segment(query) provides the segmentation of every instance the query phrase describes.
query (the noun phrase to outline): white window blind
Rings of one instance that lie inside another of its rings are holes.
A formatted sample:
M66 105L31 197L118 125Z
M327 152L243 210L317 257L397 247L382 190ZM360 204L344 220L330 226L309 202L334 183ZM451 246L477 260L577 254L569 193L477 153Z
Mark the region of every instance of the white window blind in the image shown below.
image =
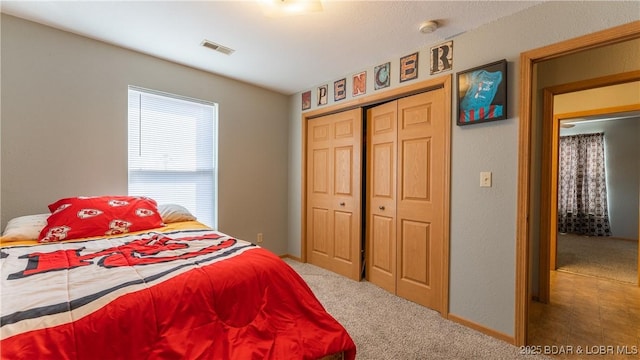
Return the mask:
M147 196L154 199L160 204L172 203L184 206L197 217L198 221L217 229L217 104L130 86L128 93L128 191L131 196Z

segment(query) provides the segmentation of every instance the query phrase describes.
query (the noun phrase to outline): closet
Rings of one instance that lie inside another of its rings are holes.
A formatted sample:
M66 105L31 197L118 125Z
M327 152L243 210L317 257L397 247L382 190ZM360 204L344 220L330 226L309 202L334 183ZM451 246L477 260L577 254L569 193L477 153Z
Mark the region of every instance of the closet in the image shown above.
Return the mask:
M311 263L353 279L359 281L361 277L361 219L362 127L362 109L355 109L310 120L307 127L307 207L306 211L307 217L306 237L307 241L307 260Z
M449 141L451 121L450 81L449 77L438 80L440 85L425 90L361 104L350 110L304 117L305 153L303 249L306 261L358 281L362 278L363 272L367 280L394 294L446 314L447 309L449 178Z
M366 274L369 281L399 296L436 310L441 310L444 227L444 195L446 171L444 146L445 142L443 90L434 90L383 104L367 110L367 163L366 186L367 192L366 215Z

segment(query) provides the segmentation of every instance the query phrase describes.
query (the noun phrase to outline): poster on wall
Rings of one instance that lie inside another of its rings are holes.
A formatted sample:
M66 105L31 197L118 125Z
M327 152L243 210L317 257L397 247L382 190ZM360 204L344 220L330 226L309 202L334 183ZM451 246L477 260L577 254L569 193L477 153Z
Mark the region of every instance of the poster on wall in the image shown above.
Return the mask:
M356 96L362 95L366 93L366 71L363 71L353 76L353 91L352 95L355 97Z
M405 56L400 59L400 82L416 79L418 76L418 57L419 53L418 52Z
M505 119L507 115L507 62L504 58L503 60L498 61L463 71L457 74L457 87L458 91L457 98L458 113L456 122L459 126Z
M379 65L374 68L374 89L377 90L391 86L390 85L390 62Z
M302 110L307 110L311 108L311 91L307 91L303 93L302 94Z

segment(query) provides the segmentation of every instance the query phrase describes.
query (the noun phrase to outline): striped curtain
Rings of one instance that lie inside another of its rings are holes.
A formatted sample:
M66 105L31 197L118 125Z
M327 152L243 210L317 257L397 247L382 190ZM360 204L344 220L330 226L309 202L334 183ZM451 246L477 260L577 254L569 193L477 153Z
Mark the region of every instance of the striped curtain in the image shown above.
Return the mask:
M605 169L604 138L604 133L564 136L560 138L559 171L558 231L564 233L571 233L590 236L611 236L607 204L607 193Z

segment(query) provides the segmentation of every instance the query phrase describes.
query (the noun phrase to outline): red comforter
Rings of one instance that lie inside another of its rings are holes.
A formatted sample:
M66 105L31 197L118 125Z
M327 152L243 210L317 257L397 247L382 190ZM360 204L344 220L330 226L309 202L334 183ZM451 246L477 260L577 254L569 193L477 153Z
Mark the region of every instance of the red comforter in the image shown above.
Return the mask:
M146 232L142 234L62 243L0 248L1 276L1 334L0 351L3 359L303 359L314 359L344 351L347 359L355 359L355 345L343 327L328 314L299 275L277 256L255 245L210 230L195 229L169 232Z

